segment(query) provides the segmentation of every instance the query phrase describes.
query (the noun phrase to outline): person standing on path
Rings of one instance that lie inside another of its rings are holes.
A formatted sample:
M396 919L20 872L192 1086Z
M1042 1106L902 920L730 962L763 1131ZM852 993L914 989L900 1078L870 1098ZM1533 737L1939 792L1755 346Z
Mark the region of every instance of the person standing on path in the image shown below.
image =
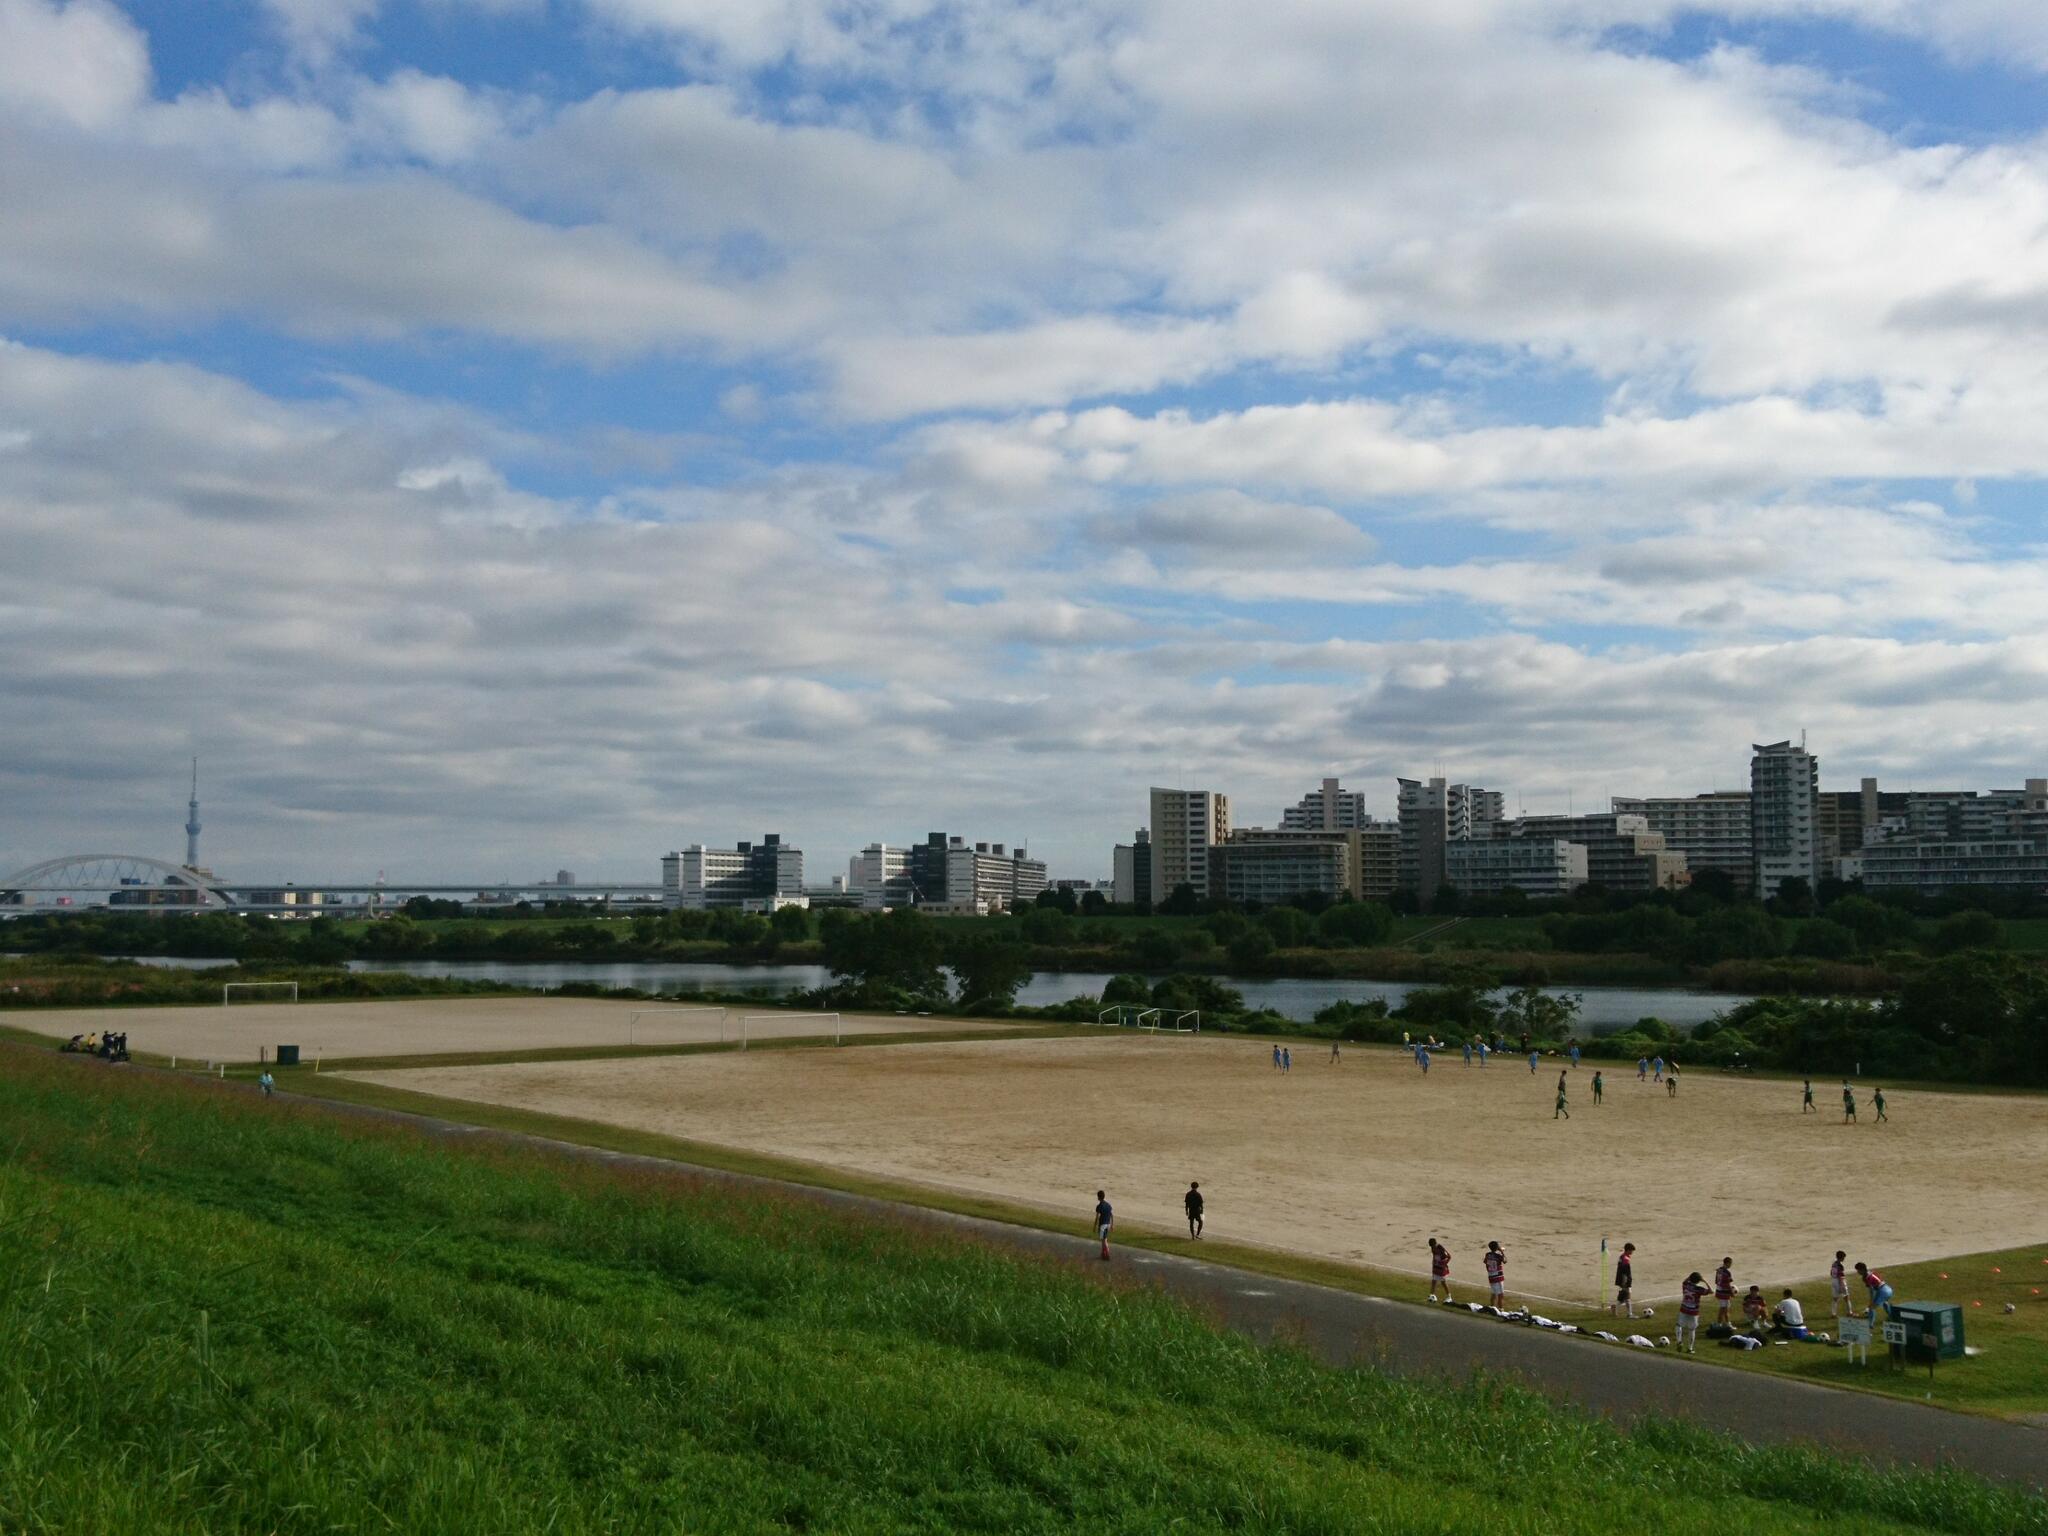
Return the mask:
M1451 1299L1449 1273L1451 1256L1447 1247L1432 1236L1428 1241L1431 1258L1431 1279L1430 1300L1437 1300L1440 1287L1442 1293L1441 1300L1448 1303Z
M1636 1246L1630 1242L1624 1244L1616 1263L1614 1279L1617 1295L1610 1311L1612 1315L1616 1307L1624 1309L1624 1313L1613 1315L1624 1315L1630 1318L1634 1317L1632 1302L1632 1259Z
M1498 1241L1489 1241L1486 1251L1482 1259L1488 1281L1491 1304L1497 1309L1504 1307L1504 1283L1505 1255Z
M1804 1083L1802 1106L1802 1114L1809 1113L1817 1113L1811 1080L1807 1079Z
M1874 1103L1876 1111L1876 1121L1881 1122L1889 1121L1886 1111L1886 1102L1883 1090L1879 1088L1874 1091Z
M1600 1070L1596 1069L1591 1086L1593 1103L1598 1106L1603 1102L1603 1077Z
M1847 1277L1845 1251L1838 1250L1830 1267L1831 1305L1831 1315L1839 1318L1848 1314L1850 1293Z
M1100 1242L1100 1259L1106 1261L1110 1259L1110 1237L1113 1225L1113 1210L1104 1190L1099 1189L1097 1202L1094 1210L1095 1230Z
M1205 1200L1199 1189L1199 1183L1192 1180L1184 1199L1191 1239L1199 1239L1202 1235Z

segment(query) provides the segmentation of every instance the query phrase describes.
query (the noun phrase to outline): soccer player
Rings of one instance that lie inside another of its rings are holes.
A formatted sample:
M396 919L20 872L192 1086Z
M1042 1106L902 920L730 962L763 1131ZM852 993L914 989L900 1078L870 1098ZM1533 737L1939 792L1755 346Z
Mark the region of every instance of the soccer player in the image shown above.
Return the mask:
M1652 1060L1652 1082L1662 1082L1664 1069L1664 1059L1660 1054Z
M1817 1113L1811 1080L1807 1079L1804 1083L1802 1106L1802 1113Z
M1113 1210L1104 1190L1099 1189L1097 1202L1094 1210L1095 1230L1100 1242L1100 1258L1106 1262L1110 1257L1109 1239L1113 1225Z
M1272 1066L1274 1070L1280 1070L1282 1065L1281 1058L1281 1047L1276 1043L1272 1048Z
M1886 1101L1882 1089L1878 1088L1874 1092L1874 1103L1876 1111L1876 1121L1885 1122L1889 1119L1886 1110Z
M1762 1294L1759 1286L1752 1284L1743 1298L1743 1308L1746 1328L1761 1332L1769 1317L1769 1304Z
M1556 1092L1553 1119L1560 1118L1570 1118L1567 1106L1567 1096L1565 1082L1561 1076Z
M1432 1236L1428 1241L1431 1258L1431 1282L1430 1299L1437 1300L1439 1287L1442 1293L1441 1299L1446 1302L1451 1300L1449 1273L1451 1256L1448 1248Z
M1634 1243L1625 1243L1617 1260L1614 1275L1614 1282L1617 1293L1615 1302L1610 1307L1610 1314L1622 1316L1613 1310L1617 1307L1625 1309L1625 1315L1630 1318L1634 1317L1632 1302L1632 1257L1635 1251Z
M1854 1122L1857 1118L1857 1108L1854 1094L1849 1084L1845 1080L1842 1092L1844 1112L1843 1123Z
M1853 1266L1867 1288L1869 1304L1868 1315L1873 1321L1880 1306L1884 1308L1889 1317L1894 1311L1891 1302L1893 1287L1877 1272L1871 1269L1861 1260Z
M1678 1065L1673 1061L1666 1076L1667 1097L1675 1098L1678 1090L1679 1074Z
M1732 1269L1732 1258L1724 1257L1714 1275L1714 1293L1718 1305L1717 1324L1725 1325L1730 1323L1730 1310L1735 1290Z
M1464 1064L1468 1067L1472 1064L1473 1056L1473 1045L1469 1036L1463 1044L1462 1051Z
M1600 1070L1596 1069L1591 1085L1593 1103L1598 1106L1603 1102L1603 1076Z
M1281 1050L1281 1066L1283 1073L1291 1073L1291 1048L1283 1046Z
M1334 1038L1331 1045L1330 1064L1337 1064L1340 1060L1340 1042Z
M275 1087L274 1078L267 1068L260 1076L258 1081L264 1097L268 1098L273 1095Z
M1850 1292L1846 1276L1845 1251L1838 1250L1830 1267L1831 1305L1831 1315L1838 1318L1848 1313Z
M1430 1069L1431 1057L1429 1047L1425 1044L1418 1046L1415 1053L1417 1062L1423 1074L1427 1075Z
M1205 1200L1199 1189L1199 1182L1191 1181L1188 1191L1184 1196L1184 1203L1189 1226L1191 1239L1198 1239L1202 1236Z
M1639 1056L1638 1065L1638 1081L1647 1081L1649 1064L1647 1058Z
M1695 1355L1701 1303L1707 1292L1707 1287L1698 1271L1693 1271L1682 1284L1679 1316L1677 1326L1677 1346Z
M1576 1069L1579 1064L1581 1054L1579 1045L1575 1039L1570 1043L1569 1055L1572 1068Z
M1529 1068L1533 1076L1538 1070L1540 1053L1535 1050L1530 1050L1528 1054Z
M1487 1064L1489 1048L1483 1036L1478 1043L1479 1062L1483 1069Z
M1504 1305L1504 1283L1505 1255L1498 1241L1490 1241L1482 1260L1488 1280L1491 1303L1497 1308Z

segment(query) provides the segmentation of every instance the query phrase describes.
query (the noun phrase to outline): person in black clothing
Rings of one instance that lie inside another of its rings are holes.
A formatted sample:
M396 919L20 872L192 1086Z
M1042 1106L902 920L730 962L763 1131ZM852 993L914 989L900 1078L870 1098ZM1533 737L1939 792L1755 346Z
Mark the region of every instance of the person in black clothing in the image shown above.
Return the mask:
M1204 1198L1200 1192L1198 1182L1191 1182L1184 1199L1191 1239L1198 1239L1202 1236L1204 1204Z
M1615 1302L1610 1309L1621 1308L1625 1310L1625 1315L1631 1318L1635 1316L1632 1304L1632 1259L1635 1249L1634 1243L1625 1243L1616 1263L1614 1278L1617 1293Z

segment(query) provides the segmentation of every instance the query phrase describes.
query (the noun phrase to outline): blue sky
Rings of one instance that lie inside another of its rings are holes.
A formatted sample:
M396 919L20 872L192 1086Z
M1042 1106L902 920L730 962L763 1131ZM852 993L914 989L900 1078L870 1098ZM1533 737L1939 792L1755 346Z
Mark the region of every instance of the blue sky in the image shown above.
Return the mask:
M1467 0L1452 6L951 0L0 0L0 713L0 870L83 846L175 850L186 757L205 758L209 858L229 873L525 878L557 868L648 879L666 849L784 830L823 878L861 844L944 831L1034 845L1062 874L1101 875L1158 781L1221 787L1254 824L1336 772L1391 809L1393 776L1442 768L1538 809L1739 783L1749 743L1808 730L1829 785L1881 779L1985 787L2048 771L2042 500L2048 397L2048 12L1927 0Z

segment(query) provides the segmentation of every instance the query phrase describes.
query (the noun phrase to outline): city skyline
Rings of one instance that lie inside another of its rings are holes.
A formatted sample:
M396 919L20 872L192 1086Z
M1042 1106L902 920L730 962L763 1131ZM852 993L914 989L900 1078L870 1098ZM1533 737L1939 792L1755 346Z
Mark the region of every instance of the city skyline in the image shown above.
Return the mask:
M202 9L160 0L0 0L0 750L0 870L94 845L176 856L191 757L201 757L206 861L250 879L414 866L443 877L638 876L664 851L777 829L821 854L941 828L1026 844L1061 874L1100 877L1152 784L1219 787L1263 823L1326 775L1390 796L1392 778L1445 772L1544 813L1747 784L1747 745L1811 732L1825 784L2013 785L2048 761L2043 349L2048 25L2037 8L1771 0L1483 0L1455 7L1012 5L982 0L709 7L664 0L273 0Z

